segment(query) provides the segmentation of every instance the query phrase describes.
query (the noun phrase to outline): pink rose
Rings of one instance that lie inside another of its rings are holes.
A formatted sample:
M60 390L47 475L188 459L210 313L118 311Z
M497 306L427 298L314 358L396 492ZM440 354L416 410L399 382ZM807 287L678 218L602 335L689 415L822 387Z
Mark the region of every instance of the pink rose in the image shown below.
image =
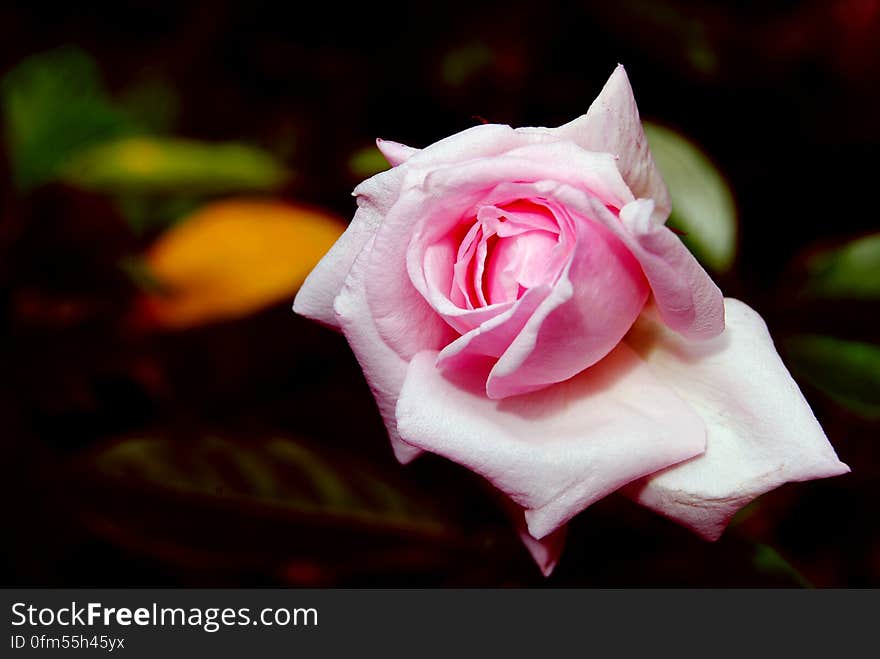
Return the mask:
M480 125L418 150L392 142L377 143L393 167L356 187L358 209L349 228L309 276L296 298L293 310L344 332L377 400L398 460L406 463L423 450L440 454L481 474L513 500L523 540L547 575L558 561L566 522L596 500L622 488L628 496L714 540L735 512L754 497L784 483L847 473L779 357L761 318L742 302L726 298L665 222L671 199L649 151L625 70L618 66L586 115L556 129Z

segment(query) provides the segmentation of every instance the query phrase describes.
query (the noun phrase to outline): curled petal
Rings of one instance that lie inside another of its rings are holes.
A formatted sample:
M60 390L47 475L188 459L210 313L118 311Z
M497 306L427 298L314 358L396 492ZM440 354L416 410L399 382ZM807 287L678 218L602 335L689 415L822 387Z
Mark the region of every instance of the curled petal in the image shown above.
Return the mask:
M630 246L650 283L659 313L668 326L688 338L695 339L704 339L716 336L724 330L724 309L722 293L706 272L677 236L666 227L653 219L654 201L640 199L621 209L620 218L631 237Z
M487 380L486 393L490 398L497 399L529 392L566 379L599 361L619 343L639 314L647 298L649 289L634 257L612 233L600 224L581 218L576 246L570 263L550 294L545 297L493 368Z
M636 197L653 199L655 203L655 220L662 222L667 218L671 209L671 199L667 188L654 162L640 119L638 110L632 89L623 66L619 64L586 114L556 129L556 135L571 140L586 150L611 153L618 158L618 167L624 179Z
M424 169L446 164L458 163L469 160L490 157L502 154L512 149L536 143L550 142L560 140L550 131L528 132L514 129L507 125L499 124L485 124L475 126L440 140L414 153L407 162L414 168Z
M443 376L435 366L437 352L420 352L410 363L397 408L397 426L403 441L453 460L479 473L526 510L527 530L536 540L546 537L590 504L635 479L703 452L705 445L704 423L674 392L658 381L631 349L622 344L596 366L567 381L530 394L497 401L486 398L484 386L489 359L481 372L476 368Z
M601 222L623 242L638 261L648 281L661 316L668 326L689 339L703 340L716 336L724 330L724 313L723 296L711 278L675 234L655 218L653 200L639 199L624 206L618 218L590 197L569 186L560 186L555 194L573 210Z
M646 478L628 488L628 494L642 504L694 530L709 540L717 539L734 513L755 497L789 481L802 481L847 473L850 468L840 462L813 413L779 357L764 323L757 313L738 300L726 298L727 326L723 334L711 341L694 343L683 340L646 312L626 340L665 383L674 388L702 417L708 429L707 451L702 455Z
M388 140L377 139L376 143L379 150L391 166L395 167L405 162L419 151L418 149L396 142Z
M550 286L539 286L528 290L510 309L484 322L474 329L467 332L444 348L438 355L437 364L441 370L467 368L473 359L481 360L486 356L501 356L521 332L538 307L553 292Z

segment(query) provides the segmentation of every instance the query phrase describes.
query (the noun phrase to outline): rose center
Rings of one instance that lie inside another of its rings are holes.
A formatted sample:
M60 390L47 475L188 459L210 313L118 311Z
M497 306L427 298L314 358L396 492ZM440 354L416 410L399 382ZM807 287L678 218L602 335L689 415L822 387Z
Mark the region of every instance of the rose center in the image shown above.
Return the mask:
M452 302L463 308L473 309L517 300L530 288L538 285L554 283L561 270L564 260L560 225L550 209L539 203L524 200L501 205L485 205L478 208L476 215L459 226L460 240L453 268L450 295Z

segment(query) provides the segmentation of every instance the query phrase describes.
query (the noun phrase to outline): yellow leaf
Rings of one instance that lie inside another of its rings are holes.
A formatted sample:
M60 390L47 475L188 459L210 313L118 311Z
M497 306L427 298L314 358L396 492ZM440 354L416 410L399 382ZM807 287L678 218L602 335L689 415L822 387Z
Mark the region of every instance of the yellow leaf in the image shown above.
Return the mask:
M147 253L145 259L147 268L164 290L163 295L149 295L146 305L150 316L164 327L183 328L219 320L244 316L270 305L291 298L310 271L338 238L346 226L342 221L319 210L268 200L240 199L216 202L203 207L163 234Z

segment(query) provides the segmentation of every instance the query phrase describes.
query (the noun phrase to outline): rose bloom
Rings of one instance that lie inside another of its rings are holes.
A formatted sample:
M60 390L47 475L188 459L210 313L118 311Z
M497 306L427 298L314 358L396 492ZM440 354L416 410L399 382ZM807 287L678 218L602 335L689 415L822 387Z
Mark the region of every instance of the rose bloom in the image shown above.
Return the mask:
M442 455L480 474L509 497L524 542L545 575L557 564L568 520L592 503L617 490L709 539L717 539L734 513L753 498L786 482L834 476L850 471L838 458L777 353L762 318L742 302L724 296L665 222L671 207L669 193L652 159L625 70L618 66L586 114L559 128L517 128L492 124L476 126L419 150L380 139L377 145L393 167L356 187L358 209L348 229L312 272L295 298L294 311L343 332L363 369L385 423L397 458L405 464L423 450Z

